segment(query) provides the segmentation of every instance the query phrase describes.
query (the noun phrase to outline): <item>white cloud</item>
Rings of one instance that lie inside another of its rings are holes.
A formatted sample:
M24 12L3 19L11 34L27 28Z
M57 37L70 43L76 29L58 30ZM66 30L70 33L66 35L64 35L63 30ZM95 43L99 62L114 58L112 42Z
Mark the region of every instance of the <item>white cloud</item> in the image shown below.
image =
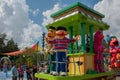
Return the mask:
M106 31L105 30L105 34L116 35L114 36L120 37L120 17L119 19L120 15L120 10L119 12L120 6L120 0L103 0L101 1L94 6L94 9L104 14L105 16L106 17L102 20L106 22L110 25L110 29Z
M30 20L28 16L29 14L28 15L29 10L30 10L28 5L26 5L26 1L24 0L0 0L0 33L6 33L7 35L7 37L8 39L13 38L15 42L17 42L20 48L24 48L33 44L34 44L35 39L36 40L40 40L39 39L41 35L40 35L42 30L40 25L36 24L31 20Z
M37 9L32 12L34 16L36 16L41 12L39 11L41 10Z
M57 4L59 3L55 4L53 8L49 10L44 11L43 14L44 18L43 21L42 26L45 26L53 22L53 20L50 16L51 14L56 12L61 9L59 4Z
M45 31L45 27L41 27L44 26L45 26L53 21L51 17L50 19L50 15L55 12L59 10L60 9L60 5L59 4L55 4L53 7L53 9L47 10L43 12L43 17L44 15L42 26L39 25L34 23L34 21L32 21L29 17L29 11L30 11L29 7L26 3L26 0L0 0L0 33L6 33L8 39L13 38L15 42L17 42L19 47L22 49L24 48L32 45L36 42L41 40L41 35L42 37L41 33ZM35 15L39 14L39 9L37 9L32 13Z
M41 36L42 31L42 27L41 27L37 24L33 24L32 20L28 25L30 27L28 28L24 28L24 32L23 30L24 34L22 37L23 40L24 38L24 43L21 43L21 46L25 46L28 45L28 46L33 44L30 43L34 43L36 40L36 42L39 41L39 40L42 35Z

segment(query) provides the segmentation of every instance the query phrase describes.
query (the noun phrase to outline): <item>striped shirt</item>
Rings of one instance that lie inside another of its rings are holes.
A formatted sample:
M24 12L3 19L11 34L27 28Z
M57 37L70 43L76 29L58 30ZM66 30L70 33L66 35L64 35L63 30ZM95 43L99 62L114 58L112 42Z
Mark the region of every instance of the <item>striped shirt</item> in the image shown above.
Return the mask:
M47 43L54 44L54 48L55 50L64 49L68 49L69 42L70 43L72 43L76 41L75 39L70 39L66 37L62 39L59 39L57 38L51 41L47 41L49 42Z

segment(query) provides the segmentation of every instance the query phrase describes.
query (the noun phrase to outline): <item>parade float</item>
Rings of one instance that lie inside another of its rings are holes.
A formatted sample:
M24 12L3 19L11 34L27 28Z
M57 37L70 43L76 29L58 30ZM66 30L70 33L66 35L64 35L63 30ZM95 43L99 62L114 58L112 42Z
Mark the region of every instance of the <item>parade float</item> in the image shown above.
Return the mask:
M101 57L97 59L96 60L96 56L99 56L99 54L101 54L100 57L101 56L104 50L104 48L102 45L102 39L104 38L103 35L100 35L100 38L98 34L99 32L100 34L105 30L107 30L109 29L109 25L103 22L102 19L102 18L106 17L104 15L94 10L79 2L77 2L73 4L60 10L50 16L53 18L54 22L47 25L46 27L48 30L50 26L54 26L56 28L59 26L64 26L67 30L69 34L69 38L72 39L78 35L81 35L80 40L69 45L68 52L67 54L68 60L66 60L67 67L67 75L65 76L59 76L61 75L55 76L41 72L36 73L35 76L41 80L79 80L110 80L115 79L115 72L111 70L112 71L106 70L104 68L104 63L100 60L104 59ZM38 61L38 64L43 63L44 65L44 59L42 62ZM94 38L96 37L95 34L98 35L96 39ZM96 41L97 44L95 44L95 39ZM80 47L79 49L79 45L81 45ZM98 62L96 65L96 61ZM57 63L56 61L55 63ZM98 49L95 49L96 48ZM46 60L45 61L46 63Z

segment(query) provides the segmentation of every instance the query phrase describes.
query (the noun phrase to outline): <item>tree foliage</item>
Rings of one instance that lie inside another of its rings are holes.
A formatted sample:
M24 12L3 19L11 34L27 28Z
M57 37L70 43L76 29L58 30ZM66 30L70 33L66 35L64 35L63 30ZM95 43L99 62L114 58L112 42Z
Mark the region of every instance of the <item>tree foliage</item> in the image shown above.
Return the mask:
M4 48L3 53L9 52L18 51L19 49L17 43L14 42L12 38L10 41L9 39L5 47Z
M7 35L5 34L0 34L0 54L4 53L11 52L19 50L17 43L15 43L13 39L8 40L7 38L6 40Z
M31 67L32 65L37 63L37 56L36 51L32 51L31 53L31 51L28 47L27 49L26 47L25 52L23 52L23 53L18 55L17 58L16 62L19 63L23 64L27 64L27 66Z
M6 34L0 34L0 53L2 53L5 46Z

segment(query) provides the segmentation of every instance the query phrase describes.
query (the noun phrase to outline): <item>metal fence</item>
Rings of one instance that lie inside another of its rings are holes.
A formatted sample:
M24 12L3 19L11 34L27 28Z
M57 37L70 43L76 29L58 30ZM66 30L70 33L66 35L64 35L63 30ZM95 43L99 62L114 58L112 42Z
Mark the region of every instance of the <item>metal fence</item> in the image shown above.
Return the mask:
M82 57L78 56L78 61L75 61L74 53L70 55L73 55L73 57L71 57L73 61L71 61L73 62L69 61L69 57L67 58L65 58L67 59L63 62L52 61L51 59L48 60L47 58L48 54L45 54L43 51L42 53L38 53L37 60L38 73L42 72L46 72L46 69L49 68L45 66L47 66L54 63L54 64L58 64L58 63L67 65L66 66L66 72L68 73L69 72L68 68L69 64L73 64L74 69L74 73L70 75L77 75L77 71L80 75L81 74L81 70L80 66L87 63L83 62L81 62L80 59ZM103 66L105 67L103 67L105 71L109 71L109 67L108 67L110 63L109 60L109 55L110 57L109 53L104 53L103 56ZM78 66L78 70L76 66L76 64ZM51 65L50 67L52 67Z

